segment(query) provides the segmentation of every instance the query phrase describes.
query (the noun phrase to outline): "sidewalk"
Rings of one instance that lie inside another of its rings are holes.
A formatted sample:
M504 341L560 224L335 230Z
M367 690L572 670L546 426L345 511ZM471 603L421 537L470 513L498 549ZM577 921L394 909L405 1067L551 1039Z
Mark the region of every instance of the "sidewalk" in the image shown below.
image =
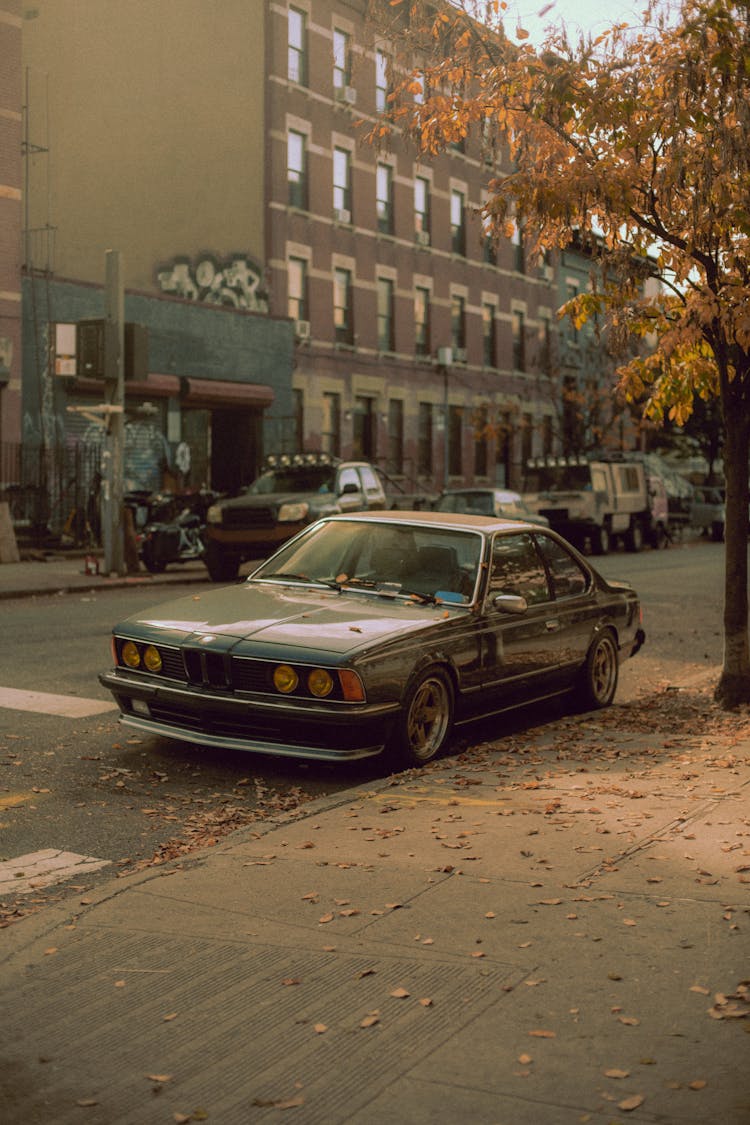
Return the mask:
M656 694L641 706L616 706L599 715L575 716L493 741L437 764L310 804L184 860L106 882L1 932L0 992L5 1059L0 1069L0 1119L7 1122L104 1125L205 1121L227 1125L288 1120L302 1123L540 1125L637 1121L681 1125L706 1121L742 1125L750 1121L748 965L750 731L746 720L717 714L699 691Z
M207 570L201 562L190 562L183 564L174 564L161 574L152 575L143 568L137 574L121 576L85 573L86 557L78 553L51 553L43 559L31 559L17 563L0 564L0 599L13 598L127 586L159 587L163 585L209 581ZM102 562L101 553L92 557Z

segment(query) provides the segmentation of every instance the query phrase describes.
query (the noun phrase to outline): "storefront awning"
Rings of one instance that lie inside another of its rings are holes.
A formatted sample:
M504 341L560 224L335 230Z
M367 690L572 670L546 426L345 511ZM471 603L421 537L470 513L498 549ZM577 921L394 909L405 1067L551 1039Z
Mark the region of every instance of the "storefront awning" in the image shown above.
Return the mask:
M183 405L190 407L217 408L249 408L264 409L274 402L274 392L270 385L183 377L171 374L149 373L145 380L125 380L125 397L154 398L174 397L179 399ZM102 396L103 385L101 380L86 378L76 378L71 387L74 393Z

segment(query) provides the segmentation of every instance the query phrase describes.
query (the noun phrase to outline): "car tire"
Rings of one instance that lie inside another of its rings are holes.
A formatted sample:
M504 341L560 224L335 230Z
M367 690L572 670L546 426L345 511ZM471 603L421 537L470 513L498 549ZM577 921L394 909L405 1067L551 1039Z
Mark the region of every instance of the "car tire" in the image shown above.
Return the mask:
M226 555L216 548L215 544L209 543L206 548L205 554L203 558L211 580L218 582L231 582L237 578L239 569L239 559L234 556Z
M436 758L447 742L453 725L454 691L452 682L447 672L439 667L433 667L421 673L410 683L404 696L402 709L389 745L390 753L401 767L421 766Z
M641 551L643 547L643 531L641 523L637 520L633 520L628 529L625 535L625 546L626 550L632 553L637 553Z
M144 547L142 554L142 560L147 570L153 574L158 574L164 572L166 568L166 563L157 559L150 547Z
M577 692L578 702L582 710L592 710L604 708L611 704L617 688L619 669L619 658L615 636L608 628L597 636L590 647L581 673Z
M595 529L591 536L591 545L592 553L597 556L602 556L607 555L610 549L611 541L609 530L605 525Z

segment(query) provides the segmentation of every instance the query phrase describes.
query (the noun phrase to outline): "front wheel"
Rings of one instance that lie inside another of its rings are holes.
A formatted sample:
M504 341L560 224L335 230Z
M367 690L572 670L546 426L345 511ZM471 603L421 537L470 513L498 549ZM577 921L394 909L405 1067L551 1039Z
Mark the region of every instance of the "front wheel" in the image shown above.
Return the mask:
M389 748L402 766L421 766L435 758L446 744L452 727L454 702L453 686L447 673L439 668L432 668L418 676L407 690L402 709Z
M643 546L643 531L641 523L635 519L629 527L625 537L625 546L627 551L635 553L640 552Z
M591 548L594 555L599 556L607 555L610 549L611 543L611 539L609 531L606 526L601 526L594 530L591 537Z
M581 674L578 690L578 699L583 710L590 710L603 708L610 705L614 697L618 682L619 660L615 637L608 629L595 638L588 652L586 662Z
M239 559L230 555L226 555L209 541L203 558L211 579L218 582L230 582L236 579L239 571Z

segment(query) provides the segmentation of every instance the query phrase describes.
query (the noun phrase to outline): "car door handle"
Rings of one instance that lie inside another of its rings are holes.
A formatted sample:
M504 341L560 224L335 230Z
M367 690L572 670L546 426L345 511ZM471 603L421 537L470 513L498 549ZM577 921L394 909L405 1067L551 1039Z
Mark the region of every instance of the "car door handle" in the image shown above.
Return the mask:
M545 624L547 632L552 632L557 631L560 627L560 623L558 619L551 619L547 620Z

